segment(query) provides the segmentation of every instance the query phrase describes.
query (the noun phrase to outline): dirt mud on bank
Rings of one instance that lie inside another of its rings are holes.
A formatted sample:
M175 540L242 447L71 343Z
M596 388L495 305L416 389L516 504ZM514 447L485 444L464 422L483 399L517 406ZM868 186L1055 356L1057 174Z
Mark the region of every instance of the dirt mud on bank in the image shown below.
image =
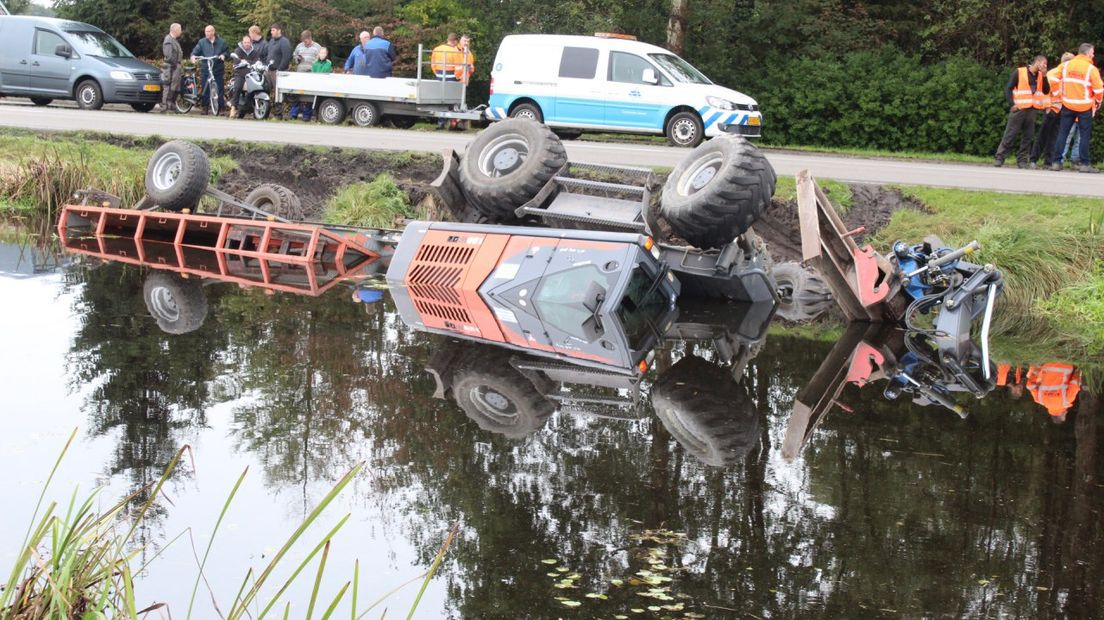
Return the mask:
M853 184L850 188L852 195L851 206L842 217L849 228L865 227L865 232L854 239L860 244L887 225L895 212L901 209L910 209L929 213L928 207L914 197L905 195L898 189L875 185ZM775 199L753 227L754 231L765 241L775 262L801 261L801 243L796 199ZM835 197L829 197L835 202Z

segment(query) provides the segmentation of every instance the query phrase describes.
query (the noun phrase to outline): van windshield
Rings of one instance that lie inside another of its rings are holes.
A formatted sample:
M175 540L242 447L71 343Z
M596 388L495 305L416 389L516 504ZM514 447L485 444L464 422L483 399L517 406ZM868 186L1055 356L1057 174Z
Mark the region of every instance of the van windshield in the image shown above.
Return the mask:
M110 58L132 58L133 54L114 38L107 34L102 32L86 30L71 30L67 32L77 54Z
M684 83L699 84L711 84L712 82L703 74L694 67L680 57L671 54L653 53L648 55L666 72L676 81Z

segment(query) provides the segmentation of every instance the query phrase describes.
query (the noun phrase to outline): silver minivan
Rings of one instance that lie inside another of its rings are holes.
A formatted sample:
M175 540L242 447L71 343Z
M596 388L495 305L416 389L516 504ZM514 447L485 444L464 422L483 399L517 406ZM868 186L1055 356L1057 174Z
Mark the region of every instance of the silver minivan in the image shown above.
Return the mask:
M113 37L92 25L61 19L25 16L0 16L0 96L28 97L37 105L44 106L56 99L74 99L82 109L99 109L106 103L125 103L139 111L148 112L161 100L162 86L159 69L139 60Z

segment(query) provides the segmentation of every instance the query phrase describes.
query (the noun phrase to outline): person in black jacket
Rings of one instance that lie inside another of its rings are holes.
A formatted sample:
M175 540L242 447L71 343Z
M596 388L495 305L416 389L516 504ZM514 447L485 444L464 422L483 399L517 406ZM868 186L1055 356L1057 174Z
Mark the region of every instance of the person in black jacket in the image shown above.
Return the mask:
M288 71L292 58L292 50L291 45L287 38L282 35L283 23L274 23L271 27L271 37L268 42L266 50L268 64L267 80L271 90L270 95L274 103L276 99L277 71ZM282 118L282 105L273 105L274 118Z
M228 54L227 44L218 36L213 25L208 25L205 29L205 37L198 42L191 52L191 60L196 63L199 57L218 57L211 66L215 83L217 87L218 103L218 110L220 114L225 106L223 94L225 70L224 62ZM206 62L201 62L201 84L202 90L201 101L207 102L209 95L207 91L208 79ZM207 114L209 106L205 105L201 109L203 114Z
M230 94L230 118L238 117L238 100L245 83L246 78L251 69L251 65L260 59L260 50L254 46L251 38L247 33L232 53L238 57L234 62L233 77L233 82Z

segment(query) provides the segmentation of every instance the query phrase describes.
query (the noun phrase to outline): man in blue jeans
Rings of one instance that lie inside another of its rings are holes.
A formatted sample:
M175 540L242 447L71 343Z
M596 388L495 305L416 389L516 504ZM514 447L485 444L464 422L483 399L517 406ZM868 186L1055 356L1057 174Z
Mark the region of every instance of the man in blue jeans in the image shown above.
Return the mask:
M1085 173L1094 173L1098 171L1090 164L1090 148L1093 120L1104 98L1104 85L1098 68L1093 64L1094 54L1094 45L1085 43L1080 46L1078 55L1066 63L1061 65L1060 80L1060 90L1063 108L1061 114L1058 136L1054 147L1053 170L1061 170L1059 160L1068 137L1076 123L1080 143L1076 157L1080 165L1078 171Z
M197 62L197 57L217 57L212 66L213 76L217 87L218 103L218 114L224 109L224 86L225 70L224 61L229 54L227 46L223 39L217 36L214 25L208 25L205 29L205 37L199 40L191 53L192 62ZM203 114L209 114L208 93L207 86L208 82L207 67L207 61L198 61L201 69L201 84L202 93L200 101L204 103L200 108Z

